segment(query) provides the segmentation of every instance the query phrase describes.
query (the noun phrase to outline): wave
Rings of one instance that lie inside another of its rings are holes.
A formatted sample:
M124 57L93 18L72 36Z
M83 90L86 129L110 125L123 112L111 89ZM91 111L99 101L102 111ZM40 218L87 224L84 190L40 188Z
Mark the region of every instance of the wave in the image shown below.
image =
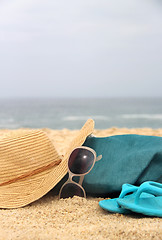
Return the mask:
M9 123L13 123L15 121L14 118L2 117L0 119L0 123L7 123L5 122Z
M21 125L14 123L16 124L11 124L7 123L9 124L5 123L7 124L0 124L0 129L17 129L23 127Z
M0 129L14 129L19 128L22 126L17 122L16 122L14 118L1 118L0 121Z
M155 120L162 120L162 114L124 114L123 113L122 118L129 119L149 119L152 120L150 119Z
M111 118L101 115L96 115L92 116L94 115L90 116L88 115L86 116L68 116L63 118L63 121L76 121L85 120L85 121L90 118L94 119L95 120L108 120Z

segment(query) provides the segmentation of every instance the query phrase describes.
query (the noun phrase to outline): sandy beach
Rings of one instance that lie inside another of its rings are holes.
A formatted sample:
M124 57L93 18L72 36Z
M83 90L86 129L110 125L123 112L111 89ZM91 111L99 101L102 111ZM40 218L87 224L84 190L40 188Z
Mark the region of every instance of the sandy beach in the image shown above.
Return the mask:
M155 239L162 240L162 218L148 217L138 214L125 215L108 213L99 207L98 202L104 198L97 198L87 197L87 199L76 197L69 199L63 199L59 200L58 196L54 190L53 190L40 199L24 207L16 209L0 209L0 240L13 240L20 239L37 240L68 239L72 240L87 239L92 239L96 240L105 239ZM77 134L78 130L74 130L72 131L67 129L59 130L53 130L45 128L41 130L46 132L58 151L60 155L64 155L66 148L71 140ZM103 136L107 136L123 134L138 134L160 136L162 137L162 129L151 129L147 128L139 129L128 129L124 128L120 129L115 127L110 129L100 130L95 130L94 135L102 137ZM16 131L27 131L27 129L9 130L5 129L0 131L0 137L9 134L15 134Z

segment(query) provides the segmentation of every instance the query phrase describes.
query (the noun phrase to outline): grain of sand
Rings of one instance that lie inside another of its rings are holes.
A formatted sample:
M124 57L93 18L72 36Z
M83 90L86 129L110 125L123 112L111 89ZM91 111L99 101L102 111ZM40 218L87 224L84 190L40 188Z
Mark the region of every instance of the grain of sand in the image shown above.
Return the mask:
M0 209L0 240L51 240L55 239L62 240L66 240L95 239L93 240L108 239L112 240L119 239L155 239L162 240L162 218L148 217L138 214L124 215L107 213L109 212L102 210L97 203L104 198L96 198L88 197L87 199L76 197L69 199L58 199L58 195L54 194L54 191L52 191L37 201L25 207L16 209ZM53 130L45 128L44 130L57 148L60 155L64 155L67 146L73 137L77 134L78 130L72 131L67 129L59 130ZM141 129L125 129L112 128L104 130L95 130L94 133L97 136L107 136L123 134L137 134L161 136L162 138L162 129L151 129L147 128ZM16 130L0 130L0 136L7 134L15 134L16 131L27 131L27 129L20 129Z

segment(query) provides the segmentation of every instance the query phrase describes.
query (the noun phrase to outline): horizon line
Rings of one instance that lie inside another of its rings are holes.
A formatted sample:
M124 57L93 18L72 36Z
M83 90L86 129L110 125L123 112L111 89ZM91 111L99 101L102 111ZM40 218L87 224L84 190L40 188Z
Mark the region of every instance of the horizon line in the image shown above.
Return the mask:
M70 96L71 97L65 96L66 97L50 96L14 96L8 97L10 96L6 96L4 97L0 97L0 100L10 100L10 99L14 100L15 98L15 100L24 99L24 100L33 99L37 100L42 99L42 100L44 99L46 100L55 99L59 100L64 99L76 99L80 100L89 99L158 99L162 98L162 96L111 96L103 97L105 96L101 97L102 96L94 97L87 97L89 96L83 97L78 97L74 96L76 97Z

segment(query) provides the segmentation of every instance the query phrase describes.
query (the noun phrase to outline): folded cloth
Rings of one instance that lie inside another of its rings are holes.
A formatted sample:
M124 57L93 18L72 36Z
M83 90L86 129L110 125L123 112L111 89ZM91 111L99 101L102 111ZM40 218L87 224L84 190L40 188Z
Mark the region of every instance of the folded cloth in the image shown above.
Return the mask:
M96 162L91 172L85 176L83 186L87 193L97 196L108 196L111 194L117 194L120 192L122 185L126 182L138 186L142 183L146 181L151 181L162 182L162 137L153 136L149 136L130 134L132 135L119 135L107 137L100 138L92 136L88 136L86 140L83 145L89 147L95 150L97 155L102 154L102 158L100 161Z

